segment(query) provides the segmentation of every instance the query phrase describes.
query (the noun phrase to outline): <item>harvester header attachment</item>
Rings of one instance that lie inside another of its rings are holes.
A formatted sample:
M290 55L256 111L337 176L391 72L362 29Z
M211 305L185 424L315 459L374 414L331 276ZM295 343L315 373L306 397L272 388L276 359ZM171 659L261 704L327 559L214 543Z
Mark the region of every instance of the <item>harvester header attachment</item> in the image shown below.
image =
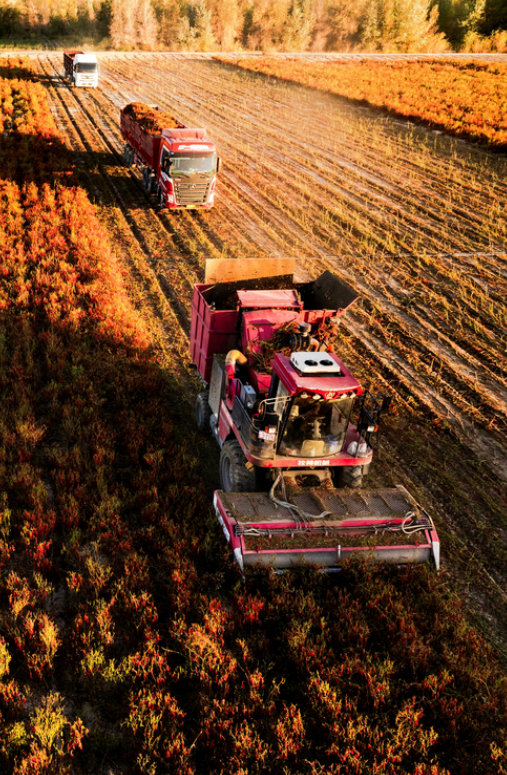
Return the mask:
M362 556L375 562L400 565L433 561L438 570L440 561L440 545L432 520L401 485L392 489L369 491L331 490L308 488L292 488L288 503L276 502L265 493L235 493L215 492L214 506L225 535L241 569L249 566L262 565L281 570L307 564L337 570L347 558Z

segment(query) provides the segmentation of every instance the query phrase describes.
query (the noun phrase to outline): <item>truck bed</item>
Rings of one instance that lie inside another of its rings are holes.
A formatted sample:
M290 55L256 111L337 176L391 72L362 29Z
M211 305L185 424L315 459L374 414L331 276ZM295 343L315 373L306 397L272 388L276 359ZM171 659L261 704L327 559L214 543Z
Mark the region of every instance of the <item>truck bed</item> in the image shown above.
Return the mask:
M121 129L122 137L133 147L145 164L152 169L156 169L157 165L162 135L152 135L138 123L135 120L131 115L122 110L120 115Z
M321 565L328 568L339 567L345 559L354 555L363 555L377 562L400 564L426 562L432 559L439 567L439 541L431 519L402 486L378 491L314 488L287 488L287 500L309 515L304 516L273 502L266 493L235 493L215 492L214 504L220 522L240 567L260 564L280 568L289 568L299 564ZM323 511L331 512L323 518L319 518Z

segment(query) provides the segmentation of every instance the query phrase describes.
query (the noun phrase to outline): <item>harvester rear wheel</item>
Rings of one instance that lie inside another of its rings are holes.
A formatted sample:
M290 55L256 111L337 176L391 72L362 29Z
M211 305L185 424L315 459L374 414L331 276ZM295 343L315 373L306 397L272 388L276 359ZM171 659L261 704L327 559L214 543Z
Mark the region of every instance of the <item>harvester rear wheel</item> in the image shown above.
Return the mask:
M362 488L363 470L363 466L346 466L341 468L338 474L338 487Z
M201 393L197 396L196 403L196 422L198 430L203 433L210 432L210 420L212 412L209 403L209 393L206 391Z
M127 167L131 167L133 163L133 151L132 147L128 144L126 144L123 154L125 163Z
M222 448L220 459L220 480L222 490L226 492L254 492L256 489L256 477L255 468L247 469L247 462L240 445L238 441L234 440L230 440L225 442Z

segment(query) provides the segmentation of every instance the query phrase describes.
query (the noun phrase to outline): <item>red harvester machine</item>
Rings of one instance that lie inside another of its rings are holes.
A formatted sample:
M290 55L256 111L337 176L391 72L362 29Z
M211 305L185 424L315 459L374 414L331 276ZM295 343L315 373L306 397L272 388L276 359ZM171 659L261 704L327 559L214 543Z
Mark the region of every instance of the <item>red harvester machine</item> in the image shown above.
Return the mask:
M439 569L439 540L431 519L402 486L383 490L361 490L362 481L371 464L380 415L388 408L389 399L377 400L363 388L331 348L340 316L359 298L351 288L327 270L315 281L295 284L293 280L294 261L289 259L261 260L208 260L205 283L194 286L191 332L191 355L206 389L197 397L196 416L199 430L213 433L220 447L220 489L214 493L214 504L219 521L240 567L262 564L287 569L301 562L337 569L347 556L364 554L378 562L400 564L433 561Z

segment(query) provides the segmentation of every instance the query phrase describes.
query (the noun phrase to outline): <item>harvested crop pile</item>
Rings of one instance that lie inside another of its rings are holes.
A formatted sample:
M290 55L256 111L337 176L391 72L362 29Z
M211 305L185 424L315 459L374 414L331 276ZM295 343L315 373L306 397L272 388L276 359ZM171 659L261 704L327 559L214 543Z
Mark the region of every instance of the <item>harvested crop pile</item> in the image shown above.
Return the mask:
M247 353L250 357L253 367L263 374L270 374L272 370L271 361L277 352L289 357L293 350L291 346L291 334L297 334L299 321L295 320L284 324L276 332L271 340L255 340L249 343ZM318 341L321 349L330 352L334 351L334 345L338 332L338 328L336 324L328 320L315 331L310 336Z
M143 103L136 102L128 104L124 109L124 112L129 115L151 135L157 135L162 133L163 129L172 128L184 128L184 125L168 113Z

